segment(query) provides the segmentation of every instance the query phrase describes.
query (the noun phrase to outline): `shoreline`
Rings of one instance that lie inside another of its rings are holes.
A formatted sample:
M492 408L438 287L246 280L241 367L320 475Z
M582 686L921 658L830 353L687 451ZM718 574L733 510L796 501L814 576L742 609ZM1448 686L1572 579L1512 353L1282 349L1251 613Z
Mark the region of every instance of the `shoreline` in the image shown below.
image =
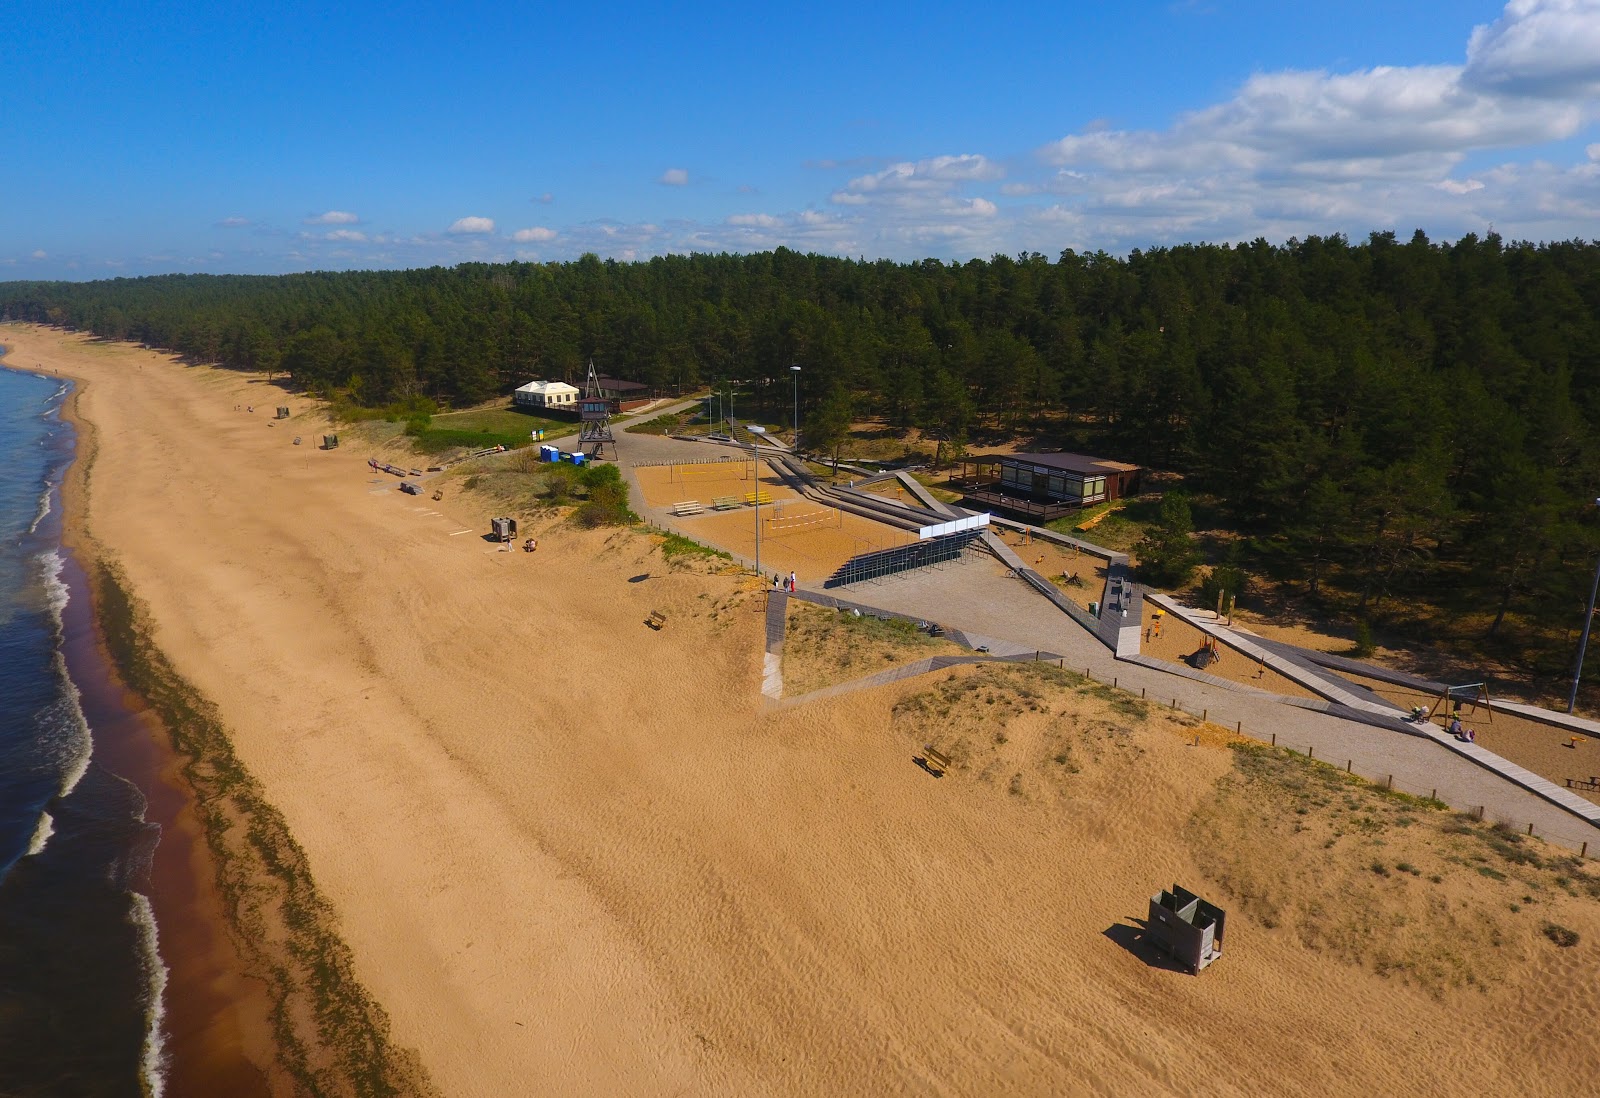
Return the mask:
M0 356L0 367L72 382L58 413L74 432L74 453L61 482L62 554L72 575L74 625L68 673L102 728L94 725L99 756L136 784L147 800L146 819L163 829L150 868L149 890L166 978L161 1010L165 1094L228 1094L244 1098L289 1091L431 1093L415 1057L390 1049L384 1012L353 977L348 949L338 938L329 906L316 892L306 860L281 818L234 754L218 710L181 676L152 641L152 628L143 604L93 530L92 511L98 446L95 425L80 405L90 381L73 370L8 363Z
M58 413L74 432L74 455L61 482L62 547L73 595L67 606L69 633L63 652L103 758L136 784L147 800L145 819L162 829L150 866L149 896L162 948L158 952L167 970L163 1022L168 1090L175 1093L224 1092L241 1097L270 1094L266 1073L273 1059L271 1029L259 983L250 979L234 943L235 930L215 886L217 874L211 843L195 810L194 793L182 775L183 764L170 731L144 698L128 687L101 618L98 575L105 566L99 546L86 524L87 494L97 450L94 426L79 413L78 401L87 382L75 376Z

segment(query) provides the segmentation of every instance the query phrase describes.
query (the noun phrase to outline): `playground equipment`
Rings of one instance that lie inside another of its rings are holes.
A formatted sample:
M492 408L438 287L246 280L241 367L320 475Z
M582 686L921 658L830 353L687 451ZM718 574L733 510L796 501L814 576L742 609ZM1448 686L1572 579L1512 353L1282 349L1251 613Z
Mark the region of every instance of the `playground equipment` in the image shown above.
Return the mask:
M275 419L282 420L289 418L290 414L290 410L288 406L277 406L275 413Z
M1470 706L1474 716L1479 707L1483 708L1487 714L1489 722L1493 723L1493 711L1489 694L1485 682L1457 685L1446 685L1432 703L1427 713L1430 719L1442 710L1446 711L1452 715L1458 715L1463 705Z
M1203 670L1220 661L1220 652L1218 648L1216 638L1208 635L1203 639L1201 647L1188 658L1189 664L1197 670Z
M1226 912L1175 884L1170 891L1162 891L1151 897L1146 928L1154 944L1163 949L1193 975L1221 956Z

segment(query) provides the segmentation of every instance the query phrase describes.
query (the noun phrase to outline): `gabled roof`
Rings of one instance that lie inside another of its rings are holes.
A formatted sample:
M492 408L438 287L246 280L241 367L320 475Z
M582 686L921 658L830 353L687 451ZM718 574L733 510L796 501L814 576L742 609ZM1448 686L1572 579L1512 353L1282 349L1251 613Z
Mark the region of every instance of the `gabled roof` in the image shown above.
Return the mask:
M576 393L580 391L575 387L560 381L534 381L519 387L516 391L521 392L542 394L546 395L562 393Z

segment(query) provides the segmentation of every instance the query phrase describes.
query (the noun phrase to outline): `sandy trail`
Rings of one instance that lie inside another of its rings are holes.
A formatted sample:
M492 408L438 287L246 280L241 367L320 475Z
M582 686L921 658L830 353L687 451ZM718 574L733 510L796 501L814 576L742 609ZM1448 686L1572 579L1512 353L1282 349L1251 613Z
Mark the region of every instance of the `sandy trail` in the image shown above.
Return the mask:
M889 709L914 683L779 711L759 706L762 620L731 578L672 573L641 534L551 530L537 554L501 553L459 528L488 529L466 497L420 502L370 474L358 445L327 453L289 443L319 433L295 397L296 419L270 428L261 409L286 400L275 386L47 330L6 329L15 356L88 379L80 410L102 433L86 519L148 605L160 643L181 672L221 707L243 757L303 845L364 980L445 1094L682 1094L1558 1092L1596 1067L1583 1028L1593 1003L1548 1021L1539 1041L1495 1021L1482 996L1444 1002L1301 948L1292 933L1230 920L1230 955L1198 980L1150 966L1114 940L1154 890L1180 880L1203 888L1182 824L1228 761L1225 751L1151 738L1114 779L1067 796L1016 796L958 775L936 782L909 762L925 730L895 727ZM1504 994L1542 999L1573 985L1541 969ZM1485 1013L1465 1042L1455 1021L1465 1009ZM640 624L652 608L670 615L661 634Z

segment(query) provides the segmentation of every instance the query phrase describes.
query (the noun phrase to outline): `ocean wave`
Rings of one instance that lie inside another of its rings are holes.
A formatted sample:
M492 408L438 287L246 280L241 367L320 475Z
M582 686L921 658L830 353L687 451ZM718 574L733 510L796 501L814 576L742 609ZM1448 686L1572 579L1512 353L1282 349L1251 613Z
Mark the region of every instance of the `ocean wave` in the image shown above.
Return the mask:
M44 734L43 741L54 760L60 776L59 796L65 797L75 788L90 766L93 753L92 735L81 706L81 694L67 672L64 658L58 650L53 660L60 687L58 696L39 716L41 730Z
M165 1035L162 1028L165 1014L165 993L169 971L161 960L157 927L150 901L143 893L133 892L130 919L139 934L140 961L146 981L147 996L145 1005L146 1033L141 1058L141 1074L146 1093L155 1098L162 1098L166 1079L167 1059L165 1049Z
M53 817L46 811L41 813L25 856L31 857L41 853L45 848L50 837L54 834L53 823Z
M27 530L28 535L32 535L37 532L39 526L50 513L51 509L51 502L55 489L54 483L47 482L39 497L36 513Z
M43 573L41 584L45 592L47 605L54 615L56 627L60 629L62 624L61 613L70 600L70 590L62 575L65 567L65 560L59 549L53 548L40 553L38 557Z

